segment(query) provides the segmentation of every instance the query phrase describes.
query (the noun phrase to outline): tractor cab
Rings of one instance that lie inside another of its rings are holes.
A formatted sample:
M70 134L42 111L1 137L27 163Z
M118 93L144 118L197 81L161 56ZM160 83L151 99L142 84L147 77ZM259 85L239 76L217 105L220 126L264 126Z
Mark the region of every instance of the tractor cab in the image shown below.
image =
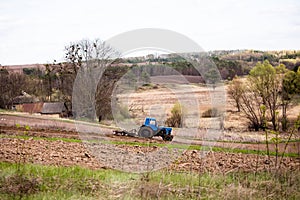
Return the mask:
M146 117L143 125L145 126L152 127L150 128L154 131L157 131L158 129L158 125L156 119L154 118L147 117L147 119Z

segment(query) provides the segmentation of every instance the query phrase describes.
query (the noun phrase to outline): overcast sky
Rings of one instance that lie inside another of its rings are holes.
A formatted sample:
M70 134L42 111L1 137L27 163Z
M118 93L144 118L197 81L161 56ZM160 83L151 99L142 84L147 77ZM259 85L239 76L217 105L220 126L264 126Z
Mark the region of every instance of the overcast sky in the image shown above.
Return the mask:
M43 63L51 63L54 59L62 61L64 56L64 47L71 42L86 38L92 39L97 38L105 40L123 32L141 28L160 28L172 30L185 35L196 42L206 51L211 50L247 49L268 50L300 49L300 0L294 0L176 0L85 0L81 1L69 0L0 0L0 65Z

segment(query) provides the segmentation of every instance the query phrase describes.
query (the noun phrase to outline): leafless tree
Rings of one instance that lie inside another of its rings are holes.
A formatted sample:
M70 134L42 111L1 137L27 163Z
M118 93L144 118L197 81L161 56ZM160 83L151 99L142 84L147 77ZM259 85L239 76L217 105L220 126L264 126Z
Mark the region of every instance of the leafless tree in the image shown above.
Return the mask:
M228 94L234 101L236 108L237 106L237 111L240 112L241 97L243 90L242 81L236 77L231 81L231 82L228 87Z
M13 101L13 100L15 97L20 95L22 91L25 87L26 86L25 82L26 80L24 75L19 73L9 73L6 68L1 68L0 71L0 91L1 95L0 100L0 107L3 108L7 108L5 109L11 108Z
M0 99L0 107L2 108L6 108L8 100L9 100L9 94L8 96L9 88L9 84L8 86L9 80L9 74L7 70L3 67L1 67L0 72L0 94L1 92Z
M97 91L97 87L100 79L109 63L119 56L119 53L109 45L99 39L91 40L84 39L78 42L72 44L66 48L67 52L66 54L67 58L73 64L74 74L77 73L77 77L74 83L73 92L73 97L72 102L76 104L76 110L75 110L77 117L86 117L90 119L96 119L96 113L94 108L103 106L104 107L110 106L110 101L109 103L104 103L100 106L96 106L97 101L95 99L102 98L106 99L109 95L102 92ZM101 88L101 90L105 90L105 88Z
M258 131L262 126L263 121L262 110L261 106L263 105L262 100L258 93L252 89L251 83L247 82L242 84L242 87L240 99L240 107L241 111L245 114L246 118L249 120L251 127L255 129L255 131Z

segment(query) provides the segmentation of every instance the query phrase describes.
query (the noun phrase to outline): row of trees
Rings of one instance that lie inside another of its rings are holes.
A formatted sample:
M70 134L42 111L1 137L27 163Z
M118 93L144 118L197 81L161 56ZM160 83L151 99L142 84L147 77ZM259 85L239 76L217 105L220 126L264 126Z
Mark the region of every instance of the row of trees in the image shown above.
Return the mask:
M300 69L297 72L289 70L282 64L274 67L267 60L262 63L257 63L255 67L250 72L246 79L234 78L229 87L228 93L233 98L238 111L243 112L249 121L251 127L257 131L260 129L265 129L266 125L265 120L270 121L273 130L277 132L280 128L285 131L288 127L288 121L287 110L295 98L295 97L299 96L300 90ZM281 126L277 123L281 120Z
M104 113L104 117L108 111L102 112L105 108L110 107L110 101L109 99L113 89L114 80L119 78L126 71L126 67L108 67L106 71L104 69L112 62L112 58L118 57L118 52L104 42L98 39L93 40L83 40L69 44L65 48L65 56L66 62L62 63L56 63L56 61L50 64L46 64L44 69L24 69L23 73L12 73L3 67L0 70L0 91L1 95L0 100L0 108L11 108L14 98L20 95L24 91L29 94L36 96L42 101L61 101L65 102L70 110L72 110L72 100L73 88L77 75L85 76L85 83L81 85L83 92L79 94L90 101L97 102L97 109L96 113ZM99 80L99 78L103 73L103 80ZM95 83L87 85L86 82ZM88 87L94 85L94 88ZM82 115L88 115L86 112ZM93 96L93 100L89 98Z
M213 56L215 57L209 57L206 59L211 59L216 66L218 70L218 72L223 80L232 80L235 76L239 76L247 74L250 71L246 71L248 70L242 68L241 64L235 61L230 61L217 58L219 57ZM185 60L181 61L178 61L170 63L167 63L168 65L184 75L187 75L200 76L199 71L197 71L193 65L189 62Z
M14 97L18 96L27 84L25 84L27 81L26 77L24 75L15 73L9 73L3 66L0 70L0 108L9 108L12 103ZM30 88L25 88L28 89Z
M11 107L15 100L15 98L22 94L22 90L23 91L31 95L37 97L41 101L61 101L66 102L69 106L71 105L72 87L76 74L70 71L70 67L68 63L55 63L51 64L46 64L45 69L31 68L33 69L24 68L22 73L16 73L10 72L5 68L0 69L0 90L1 94L0 101L0 108L4 108L7 109Z

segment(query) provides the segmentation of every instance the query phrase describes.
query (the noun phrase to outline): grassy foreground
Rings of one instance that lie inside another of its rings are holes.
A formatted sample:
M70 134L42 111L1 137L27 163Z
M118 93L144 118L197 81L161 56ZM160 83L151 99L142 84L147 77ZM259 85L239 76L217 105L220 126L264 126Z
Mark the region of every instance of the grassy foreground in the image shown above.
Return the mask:
M300 199L300 171L280 172L276 174L268 172L252 173L246 173L242 172L223 174L197 174L190 172L178 172L167 170L163 170L140 174L128 173L107 169L94 170L78 167L63 167L47 166L28 164L15 164L0 162L0 199Z

